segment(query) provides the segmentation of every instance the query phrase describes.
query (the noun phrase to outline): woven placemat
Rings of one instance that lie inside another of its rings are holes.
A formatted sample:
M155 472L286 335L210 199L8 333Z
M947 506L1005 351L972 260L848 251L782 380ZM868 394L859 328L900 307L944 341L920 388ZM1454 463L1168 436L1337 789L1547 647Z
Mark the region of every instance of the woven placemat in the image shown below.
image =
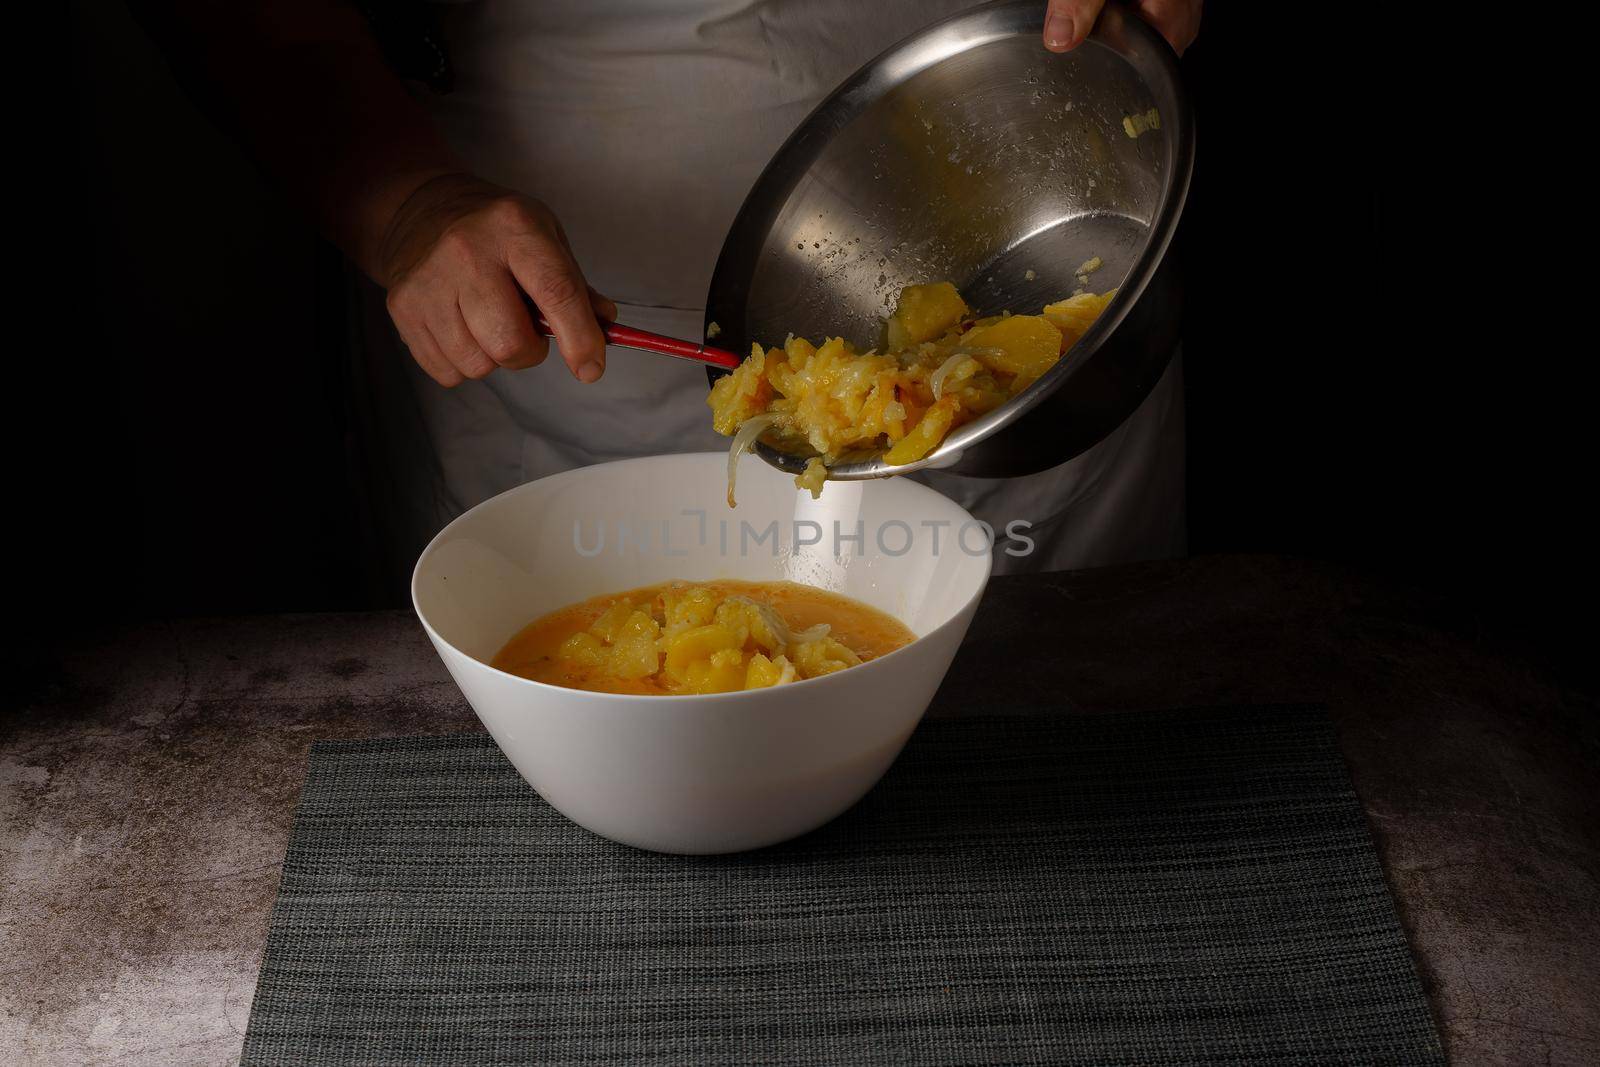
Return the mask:
M887 778L854 810L806 838L755 853L717 858L668 857L613 844L572 825L536 796L484 735L316 744L291 839L244 1048L245 1064L446 1063L951 1063L1442 1062L1441 1049L1373 848L1325 712L1306 708L1258 708L1083 717L1013 717L924 722Z

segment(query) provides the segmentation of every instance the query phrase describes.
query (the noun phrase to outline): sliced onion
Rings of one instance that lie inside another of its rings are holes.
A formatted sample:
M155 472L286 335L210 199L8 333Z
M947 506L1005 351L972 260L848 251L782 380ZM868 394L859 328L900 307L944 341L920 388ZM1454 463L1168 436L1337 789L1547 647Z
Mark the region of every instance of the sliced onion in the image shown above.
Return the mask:
M942 392L945 381L955 368L965 361L973 357L967 349L957 349L954 353L947 357L931 375L929 381L933 396L936 401L942 399Z
M768 605L743 596L734 595L727 598L725 602L744 605L756 611L770 630L786 650L799 643L823 639L831 633L831 624L819 623L798 632L791 631L786 621L775 609Z
M789 630L786 623L774 609L767 605L746 597L735 595L726 598L725 603L738 603L755 611L782 646L790 642Z
M772 415L756 415L747 419L741 424L733 437L728 456L728 481L727 500L729 508L736 507L735 490L739 457L745 452L750 450L760 435L775 424L777 418Z

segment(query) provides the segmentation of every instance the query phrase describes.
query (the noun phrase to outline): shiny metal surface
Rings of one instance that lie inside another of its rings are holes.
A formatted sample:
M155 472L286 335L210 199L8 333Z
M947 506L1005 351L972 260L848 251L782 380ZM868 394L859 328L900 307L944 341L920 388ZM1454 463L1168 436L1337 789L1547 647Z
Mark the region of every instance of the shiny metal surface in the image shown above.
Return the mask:
M978 313L1031 312L1078 289L1075 268L1096 255L1105 263L1088 284L1096 293L1120 285L1119 296L1065 358L1015 401L952 432L939 449L920 462L894 467L871 455L834 466L831 478L859 480L934 466L982 476L1016 476L1055 466L1099 442L1136 408L1163 372L1177 339L1177 291L1163 258L1184 202L1193 160L1192 117L1171 49L1151 28L1115 3L1107 6L1091 39L1068 55L1052 55L1040 42L1043 0L1006 0L956 15L903 41L859 70L815 110L777 153L746 200L724 244L708 294L706 322L719 324L718 344L746 353L752 341L780 345L789 333L817 340L840 334L863 348L875 346L902 286L945 278L955 283ZM1154 109L1161 125L1134 138L1124 129L1124 118ZM805 461L760 443L758 453L782 469L800 471Z

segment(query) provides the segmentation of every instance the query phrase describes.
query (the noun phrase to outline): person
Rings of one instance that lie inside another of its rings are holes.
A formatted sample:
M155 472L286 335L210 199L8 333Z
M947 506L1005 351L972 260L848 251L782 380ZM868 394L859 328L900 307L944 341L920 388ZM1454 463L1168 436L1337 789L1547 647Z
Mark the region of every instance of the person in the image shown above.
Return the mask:
M136 0L135 8L192 92L370 280L357 321L367 439L378 442L369 476L398 570L454 514L518 483L589 463L644 454L726 448L710 428L701 367L606 346L596 316L673 336L700 337L704 299L720 243L747 191L781 142L834 86L874 55L923 26L971 5L970 0L609 0L547 0L524 4L478 0L433 5L439 34L400 34L417 6L368 4L369 15L331 0L280 0L218 5L202 0ZM1000 569L1053 569L1183 553L1183 415L1180 361L1176 359L1147 401L1108 439L1068 464L1028 478L991 481L934 472L925 479L1001 529L1016 517L1032 523L1033 555L996 555ZM1041 30L1044 47L1069 52L1091 32L1104 0L1050 0ZM1142 0L1133 6L1181 52L1198 34L1201 0ZM391 64L397 54L422 58L421 77L455 83L448 93L411 92ZM551 324L554 345L534 331L524 293ZM409 45L410 52L379 46L383 35ZM541 367L555 351L563 368Z

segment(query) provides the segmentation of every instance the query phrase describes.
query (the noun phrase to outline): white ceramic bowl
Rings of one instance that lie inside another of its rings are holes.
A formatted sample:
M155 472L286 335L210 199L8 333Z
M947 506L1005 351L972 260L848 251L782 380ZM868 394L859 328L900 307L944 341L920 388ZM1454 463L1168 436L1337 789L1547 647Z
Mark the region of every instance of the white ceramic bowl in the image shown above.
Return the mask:
M982 530L962 508L930 489L904 479L829 484L819 501L795 489L792 479L747 456L741 464L737 510L725 506L725 454L707 453L620 461L563 473L518 487L477 506L448 525L423 552L412 578L414 608L449 671L502 750L528 782L555 808L594 833L634 846L673 853L721 853L769 845L814 829L853 805L887 771L929 704L969 625L991 570ZM534 618L580 600L677 578L798 581L847 595L899 617L919 638L905 649L832 675L768 689L708 696L627 696L576 691L515 677L487 664L508 639Z

